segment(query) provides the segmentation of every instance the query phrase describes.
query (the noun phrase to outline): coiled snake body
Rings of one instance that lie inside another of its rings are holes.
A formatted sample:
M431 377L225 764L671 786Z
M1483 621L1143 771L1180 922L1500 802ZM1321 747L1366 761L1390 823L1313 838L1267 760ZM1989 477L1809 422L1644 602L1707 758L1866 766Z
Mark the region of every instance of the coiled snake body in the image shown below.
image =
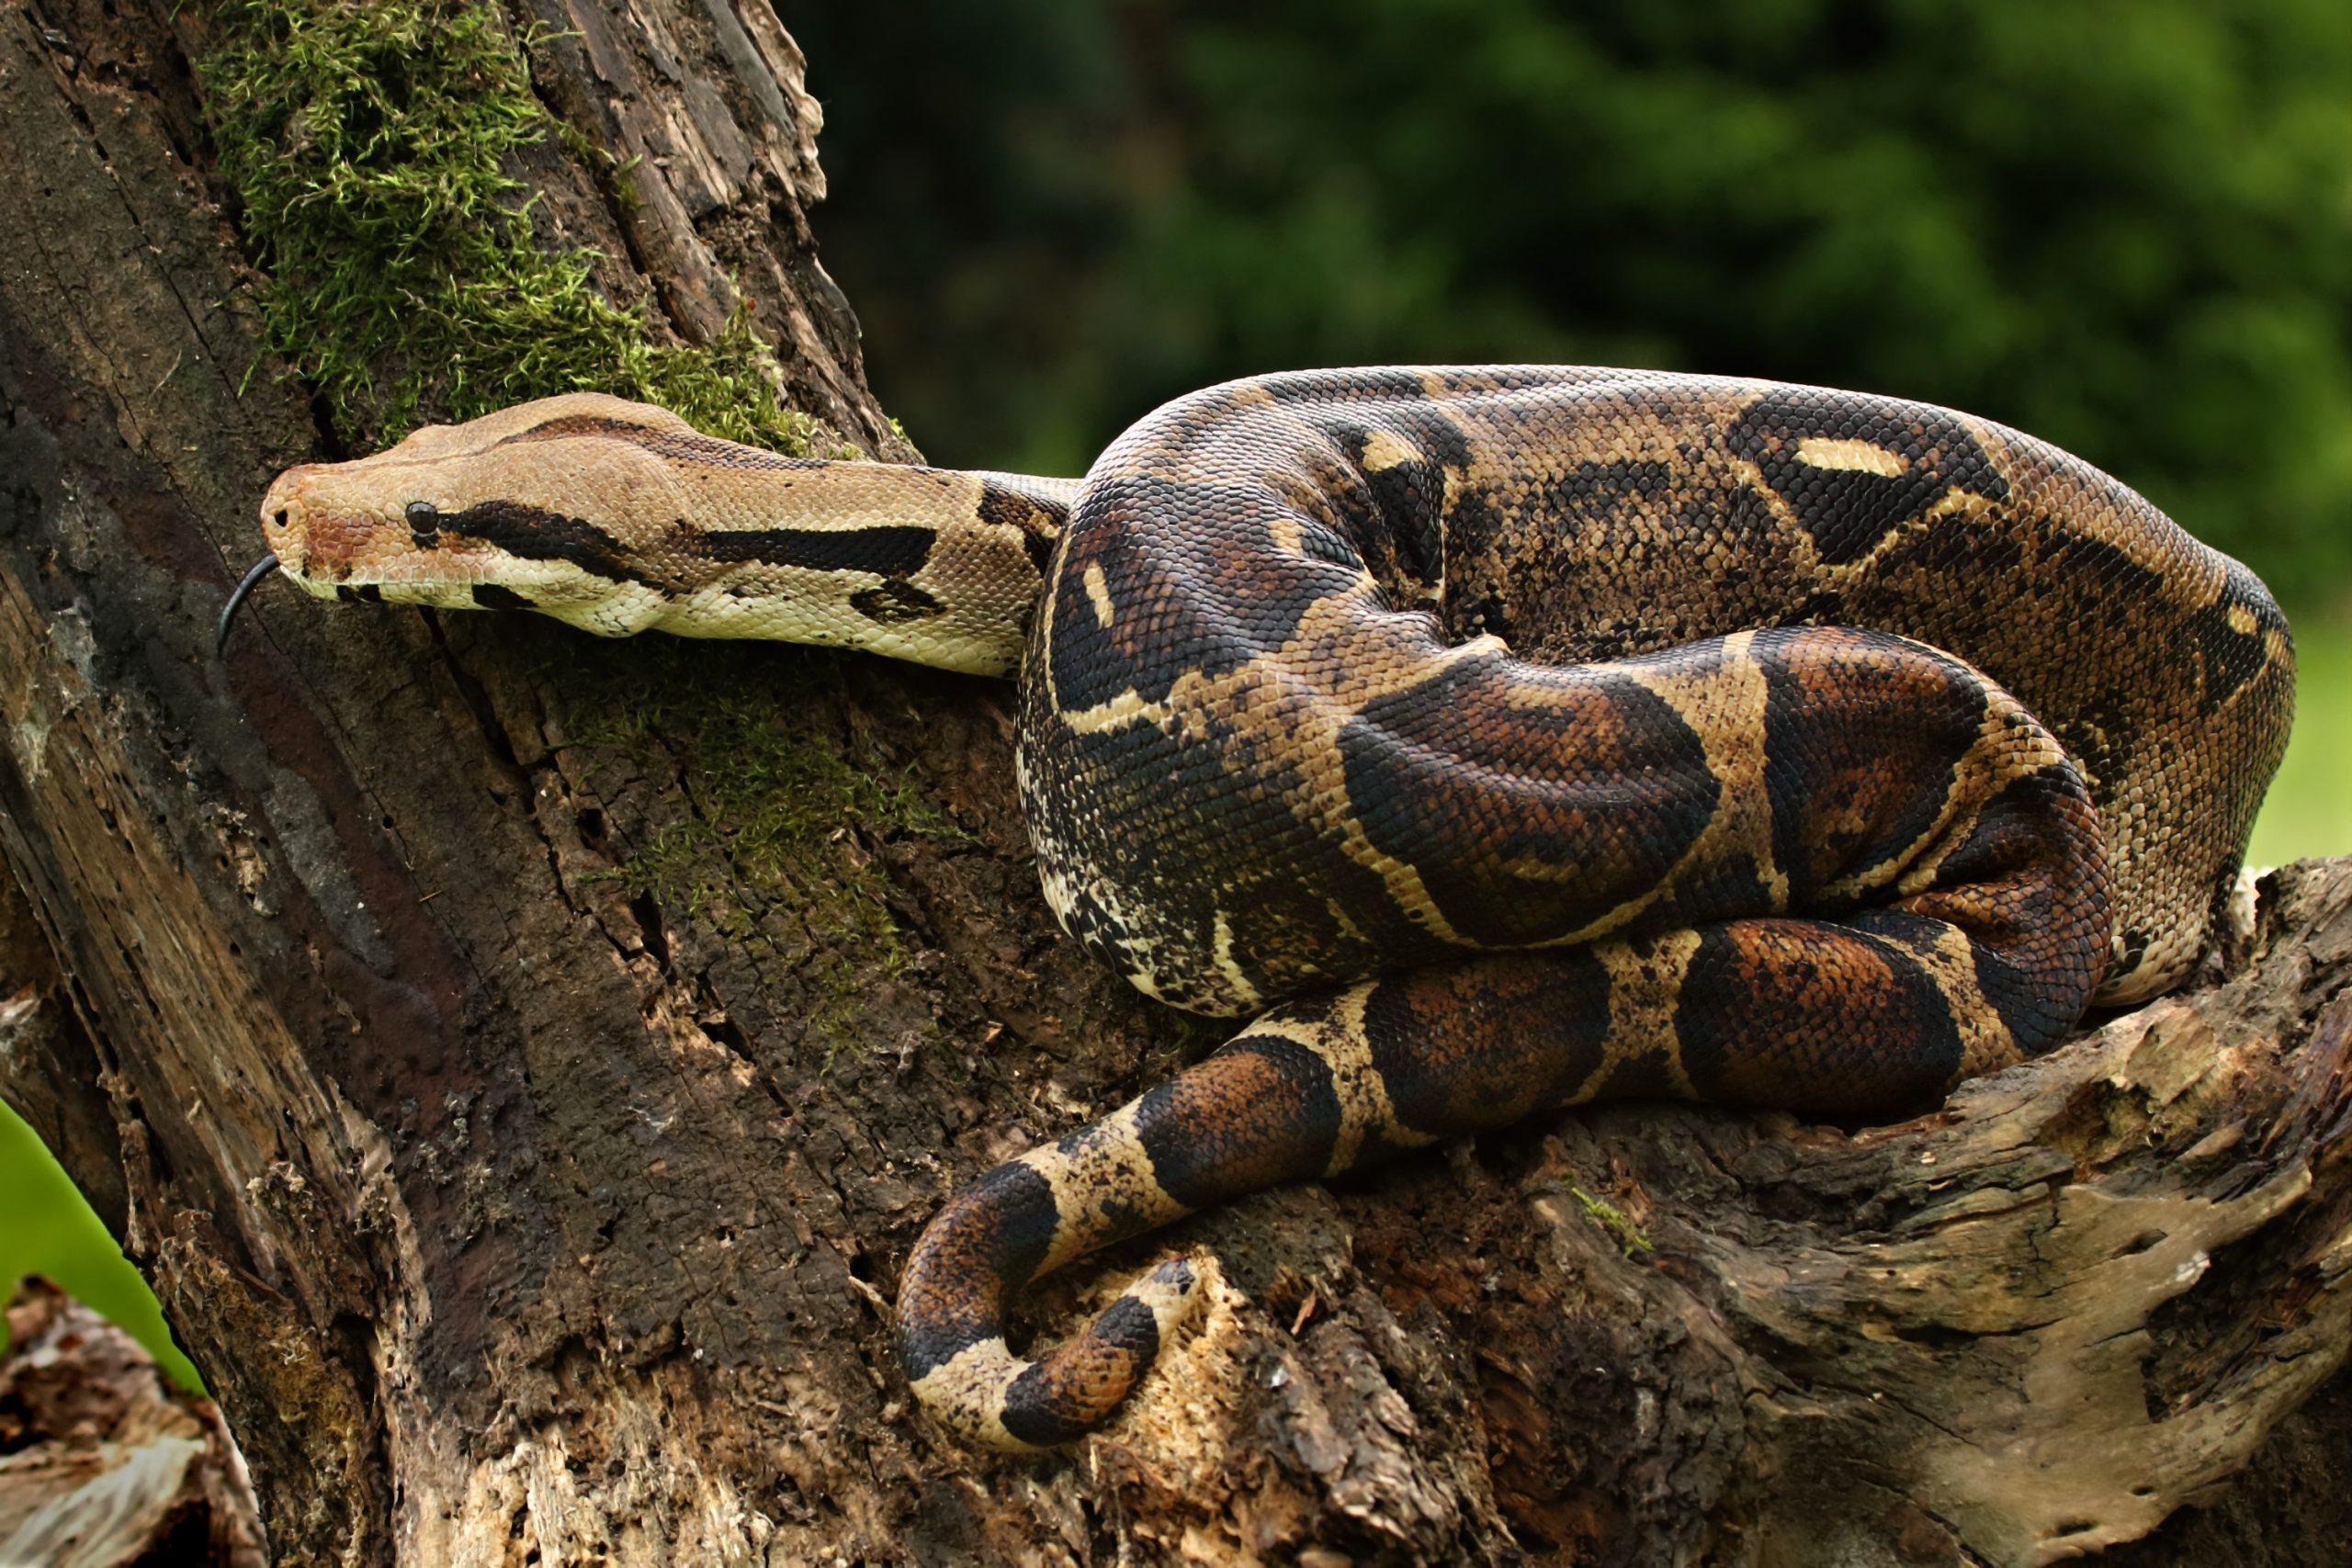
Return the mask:
M1051 1355L1023 1362L1001 1336L1007 1299L1034 1278L1106 1244L1278 1181L1328 1175L1453 1134L1607 1096L1683 1096L1878 1117L1927 1107L1960 1079L2051 1049L2089 1005L2136 1002L2181 981L2204 948L2289 730L2294 671L2287 626L2260 583L2107 476L2027 435L1932 406L1815 389L1639 372L1525 367L1310 372L1240 381L1186 397L1138 423L1079 482L786 458L707 438L658 409L577 394L416 434L374 458L288 471L262 509L277 562L313 593L453 606L531 606L608 636L646 629L842 644L983 674L1020 671L1019 781L1048 899L1068 931L1147 992L1186 1009L1253 1020L1224 1048L1113 1114L989 1172L956 1194L914 1246L899 1287L901 1339L914 1392L956 1433L1015 1450L1066 1441L1100 1425L1129 1393L1198 1292L1188 1263L1162 1264Z

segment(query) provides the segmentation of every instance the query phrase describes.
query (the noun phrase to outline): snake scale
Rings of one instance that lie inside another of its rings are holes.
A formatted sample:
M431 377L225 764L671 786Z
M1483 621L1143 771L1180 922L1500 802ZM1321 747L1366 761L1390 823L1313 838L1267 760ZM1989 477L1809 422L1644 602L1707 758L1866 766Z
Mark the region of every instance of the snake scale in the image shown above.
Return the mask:
M708 438L657 408L572 394L415 434L374 457L287 471L262 507L272 564L318 595L458 607L531 607L605 636L646 630L839 645L1021 682L1017 777L1047 900L1069 934L1147 993L1186 1010L1251 1020L1223 1048L1114 1112L984 1174L956 1194L916 1242L899 1287L899 1332L913 1392L955 1433L1007 1450L1066 1443L1110 1417L1200 1295L1190 1263L1162 1263L1050 1355L1019 1359L1002 1333L1009 1301L1034 1279L1105 1245L1277 1182L1329 1176L1462 1132L1606 1097L1684 1097L1881 1119L1930 1106L1959 1080L2050 1050L2091 1006L2138 1002L2184 980L2207 946L2291 719L2294 659L2286 622L2259 581L2097 469L2017 431L1923 403L1788 385L1594 368L1504 367L1319 371L1243 379L1182 398L1136 423L1079 481L786 457Z

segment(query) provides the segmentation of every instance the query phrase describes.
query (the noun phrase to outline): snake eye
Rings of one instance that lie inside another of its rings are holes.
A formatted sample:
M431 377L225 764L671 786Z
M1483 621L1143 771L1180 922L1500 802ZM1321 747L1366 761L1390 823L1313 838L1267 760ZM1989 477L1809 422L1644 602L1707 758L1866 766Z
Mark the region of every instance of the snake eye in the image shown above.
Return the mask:
M429 502L420 500L408 502L405 508L405 518L413 532L421 536L437 533L440 522L439 513L435 505Z

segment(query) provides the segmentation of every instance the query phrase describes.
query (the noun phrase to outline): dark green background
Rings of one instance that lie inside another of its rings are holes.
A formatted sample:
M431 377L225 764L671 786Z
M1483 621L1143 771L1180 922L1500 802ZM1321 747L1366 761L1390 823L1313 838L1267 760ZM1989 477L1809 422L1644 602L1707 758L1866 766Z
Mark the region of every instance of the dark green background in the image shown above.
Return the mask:
M2303 669L2298 738L2254 846L2257 863L2352 847L2352 33L2341 0L1735 0L1707 5L1542 5L1533 0L1290 0L1250 5L1148 0L780 0L829 118L820 149L834 194L816 217L826 260L865 322L872 385L934 462L1076 474L1118 429L1167 397L1230 376L1288 367L1371 362L1574 361L1700 369L1864 388L1957 405L2044 434L2113 471L2271 581L2295 619ZM0 1280L40 1267L111 1308L137 1300L93 1221L62 1204L22 1124L0 1115Z

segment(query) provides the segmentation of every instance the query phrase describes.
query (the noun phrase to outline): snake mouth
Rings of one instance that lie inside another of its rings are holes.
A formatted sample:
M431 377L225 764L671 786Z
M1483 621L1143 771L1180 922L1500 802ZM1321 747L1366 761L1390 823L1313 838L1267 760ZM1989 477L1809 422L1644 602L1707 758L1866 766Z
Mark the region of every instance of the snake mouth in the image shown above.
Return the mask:
M274 551L266 554L247 570L231 593L216 625L215 659L223 658L236 615L253 591L265 577L280 567L278 556Z

